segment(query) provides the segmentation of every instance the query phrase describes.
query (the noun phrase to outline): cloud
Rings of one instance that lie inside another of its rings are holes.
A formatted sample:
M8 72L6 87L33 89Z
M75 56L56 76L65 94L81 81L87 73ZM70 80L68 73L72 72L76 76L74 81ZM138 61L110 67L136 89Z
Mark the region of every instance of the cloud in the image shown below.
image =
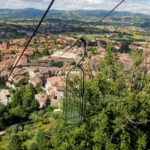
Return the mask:
M122 6L118 8L118 10L123 11L128 11L132 12L139 13L149 14L150 16L150 2L146 2L144 3L143 4L144 0L133 0L135 1L131 0L129 0L125 2Z
M14 9L27 8L31 8L32 7L42 9L46 9L47 5L47 3L45 6L44 0L15 0L15 3L14 0L0 0L0 8L10 8Z
M63 0L65 1L61 0L57 0L59 1L55 0L57 1L56 2L54 6L56 9L70 9L68 10L75 9L91 9L95 8L92 6L95 4L100 4L105 0Z
M53 7L53 9L69 10L76 9L105 9L109 10L113 8L116 4L120 2L122 0L55 0ZM51 0L0 0L0 8L32 8L30 7L41 9L46 9ZM149 0L127 0L116 10L123 11L127 11L136 12L145 13L150 15L150 2L147 1Z
M26 3L31 3L35 2L38 3L42 3L44 1L42 0L38 1L40 0L19 0L21 1L28 2Z
M87 0L87 2L91 4L91 3L94 4L99 4L103 2L103 0Z

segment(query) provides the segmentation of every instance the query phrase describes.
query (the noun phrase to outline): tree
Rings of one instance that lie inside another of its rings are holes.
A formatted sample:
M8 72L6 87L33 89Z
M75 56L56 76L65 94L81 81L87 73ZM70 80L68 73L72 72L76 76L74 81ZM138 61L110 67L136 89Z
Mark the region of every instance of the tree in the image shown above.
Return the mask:
M22 149L21 142L21 141L18 135L12 135L9 140L7 148L9 150L21 150Z
M2 129L8 126L13 124L22 122L30 120L29 119L29 117L32 112L40 110L39 109L39 103L35 100L34 96L37 92L34 87L30 84L31 85L21 86L20 85L20 89L18 91L14 91L12 94L12 96L11 100L9 104L3 108L0 107L0 111L2 111L2 117L0 117L0 119L2 122L0 124L0 128L2 128Z
M31 143L30 148L29 146L29 150L38 150L38 147L36 143Z
M131 51L130 47L129 49L130 42L126 41L124 41L121 46L119 52L124 53L130 53Z
M92 48L94 47L90 48L91 53L94 55L98 54L97 53L97 48Z
M103 150L130 149L149 149L150 135L150 122L149 111L150 105L149 101L150 97L150 76L145 70L142 66L143 59L141 59L142 53L139 51L133 51L133 57L134 63L131 71L125 72L122 64L118 60L117 55L111 43L107 47L107 52L105 56L103 61L100 62L100 71L94 80L90 81L90 80L86 83L85 98L87 102L86 119L82 124L76 125L65 124L65 123L59 121L51 131L52 136L51 141L53 143L53 147L60 149L88 149Z
M43 57L44 56L50 55L48 48L45 48L42 53Z
M39 122L41 126L41 117L44 121L50 120L46 127L41 127L42 131L38 131L35 137L33 137L34 143L32 147L34 149L44 150L53 149L64 149L68 150L73 149L81 150L83 149L92 150L90 149L99 150L128 150L132 149L143 150L150 149L150 103L150 76L145 68L143 64L143 53L140 51L132 51L133 63L132 69L126 73L124 70L123 64L119 62L116 52L112 44L108 44L106 54L104 58L100 63L100 71L96 77L92 80L88 80L85 84L85 93L84 97L86 100L86 114L85 118L83 122L79 124L74 124L68 123L62 118L62 114L58 114L50 112L46 112L46 110L39 112L40 116ZM20 89L15 96L17 98L21 98L21 100L16 100L12 106L16 109L13 113L15 114L16 110L21 106L23 110L27 108L32 104L30 100L33 98L32 93L35 93L36 90L30 85ZM17 142L12 143L16 149L20 146L22 141L19 140L19 137L15 137ZM73 82L78 84L80 78L76 77L69 83L74 85ZM26 103L25 101L25 97L29 97ZM3 106L0 110L2 112L4 111ZM30 117L35 118L35 114ZM10 139L9 143L13 142L11 140ZM47 128L49 125L49 129Z
M0 104L0 130L4 129L6 127L6 123L5 120L4 115L7 110L5 106L2 104Z
M49 139L48 137L47 139L45 132L41 131L38 132L36 137L38 138L36 139L37 141L38 150L48 150L53 148Z
M61 67L59 68L63 67L63 62L59 61L52 61L51 64L52 67Z

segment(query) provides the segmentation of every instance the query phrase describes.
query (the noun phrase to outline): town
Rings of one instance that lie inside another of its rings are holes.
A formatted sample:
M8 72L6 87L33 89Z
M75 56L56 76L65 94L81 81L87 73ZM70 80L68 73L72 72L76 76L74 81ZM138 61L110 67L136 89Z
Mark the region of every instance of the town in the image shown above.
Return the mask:
M19 62L13 73L7 82L8 76L13 66L17 60L23 49L27 41L28 40L23 38L19 39L15 39L7 42L2 42L0 45L1 54L0 71L0 77L3 82L7 81L6 85L11 89L17 90L17 85L25 80L27 75L29 78L28 83L32 84L35 87L40 85L45 93L38 93L35 97L39 103L41 108L46 106L46 104L50 104L59 108L62 102L62 98L64 97L65 85L65 77L70 66L77 62L81 58L83 51L83 47L75 46L67 51L64 50L76 40L73 36L66 36L61 34L55 35L48 35L48 36L39 34L32 41L30 45L24 55ZM139 49L143 51L148 57L145 58L144 63L149 69L150 74L150 41L145 40L139 41L136 38L134 42L127 42L122 44L120 41L114 40L109 40L113 37L118 35L118 33L113 33L107 33L105 37L89 35L88 40L88 46L87 50L89 59L85 59L83 63L87 71L87 77L91 68L93 76L94 76L98 73L99 69L99 63L105 55L107 43L111 42L115 43L114 46L117 51L118 59L123 63L125 67L125 71L129 71L132 67L133 62L131 55L123 50L125 46L126 50ZM11 93L7 90L1 90L0 94L1 96L0 102L6 105L11 97Z

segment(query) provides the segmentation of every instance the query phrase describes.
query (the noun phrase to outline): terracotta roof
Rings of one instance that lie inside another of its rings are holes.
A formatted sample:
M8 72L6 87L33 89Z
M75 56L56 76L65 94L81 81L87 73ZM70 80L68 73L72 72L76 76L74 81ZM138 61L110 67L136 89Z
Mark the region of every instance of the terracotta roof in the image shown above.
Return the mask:
M25 77L23 76L15 76L15 78L13 78L13 80L15 83L19 83L21 81L25 79Z
M40 102L45 102L45 104L48 99L48 96L42 93L40 93L35 95L35 99Z
M63 86L57 86L57 90L60 91L65 91L65 87Z
M49 83L54 84L58 82L58 78L55 76L53 77L47 78L47 82L51 82Z
M30 81L32 83L38 84L42 82L40 78L38 77L33 77L35 78L31 78Z

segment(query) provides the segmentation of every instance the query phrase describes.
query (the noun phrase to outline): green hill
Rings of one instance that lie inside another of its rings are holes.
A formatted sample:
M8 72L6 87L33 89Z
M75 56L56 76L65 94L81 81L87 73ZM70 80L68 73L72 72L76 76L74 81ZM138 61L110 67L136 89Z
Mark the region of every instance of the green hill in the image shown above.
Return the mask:
M55 20L56 22L58 18L58 22L61 20L69 20L86 21L91 22L95 21L99 19L108 13L108 10L74 10L70 11L60 10L51 10L48 14L46 18L46 21L51 21L51 19L57 19ZM109 24L113 23L114 24L126 23L127 26L134 25L140 27L146 28L150 28L150 16L148 15L136 13L127 12L123 12L115 11L109 17ZM3 20L14 20L19 19L17 20L24 19L38 19L44 14L44 10L35 9L31 8L26 8L28 9L0 9L0 19Z

